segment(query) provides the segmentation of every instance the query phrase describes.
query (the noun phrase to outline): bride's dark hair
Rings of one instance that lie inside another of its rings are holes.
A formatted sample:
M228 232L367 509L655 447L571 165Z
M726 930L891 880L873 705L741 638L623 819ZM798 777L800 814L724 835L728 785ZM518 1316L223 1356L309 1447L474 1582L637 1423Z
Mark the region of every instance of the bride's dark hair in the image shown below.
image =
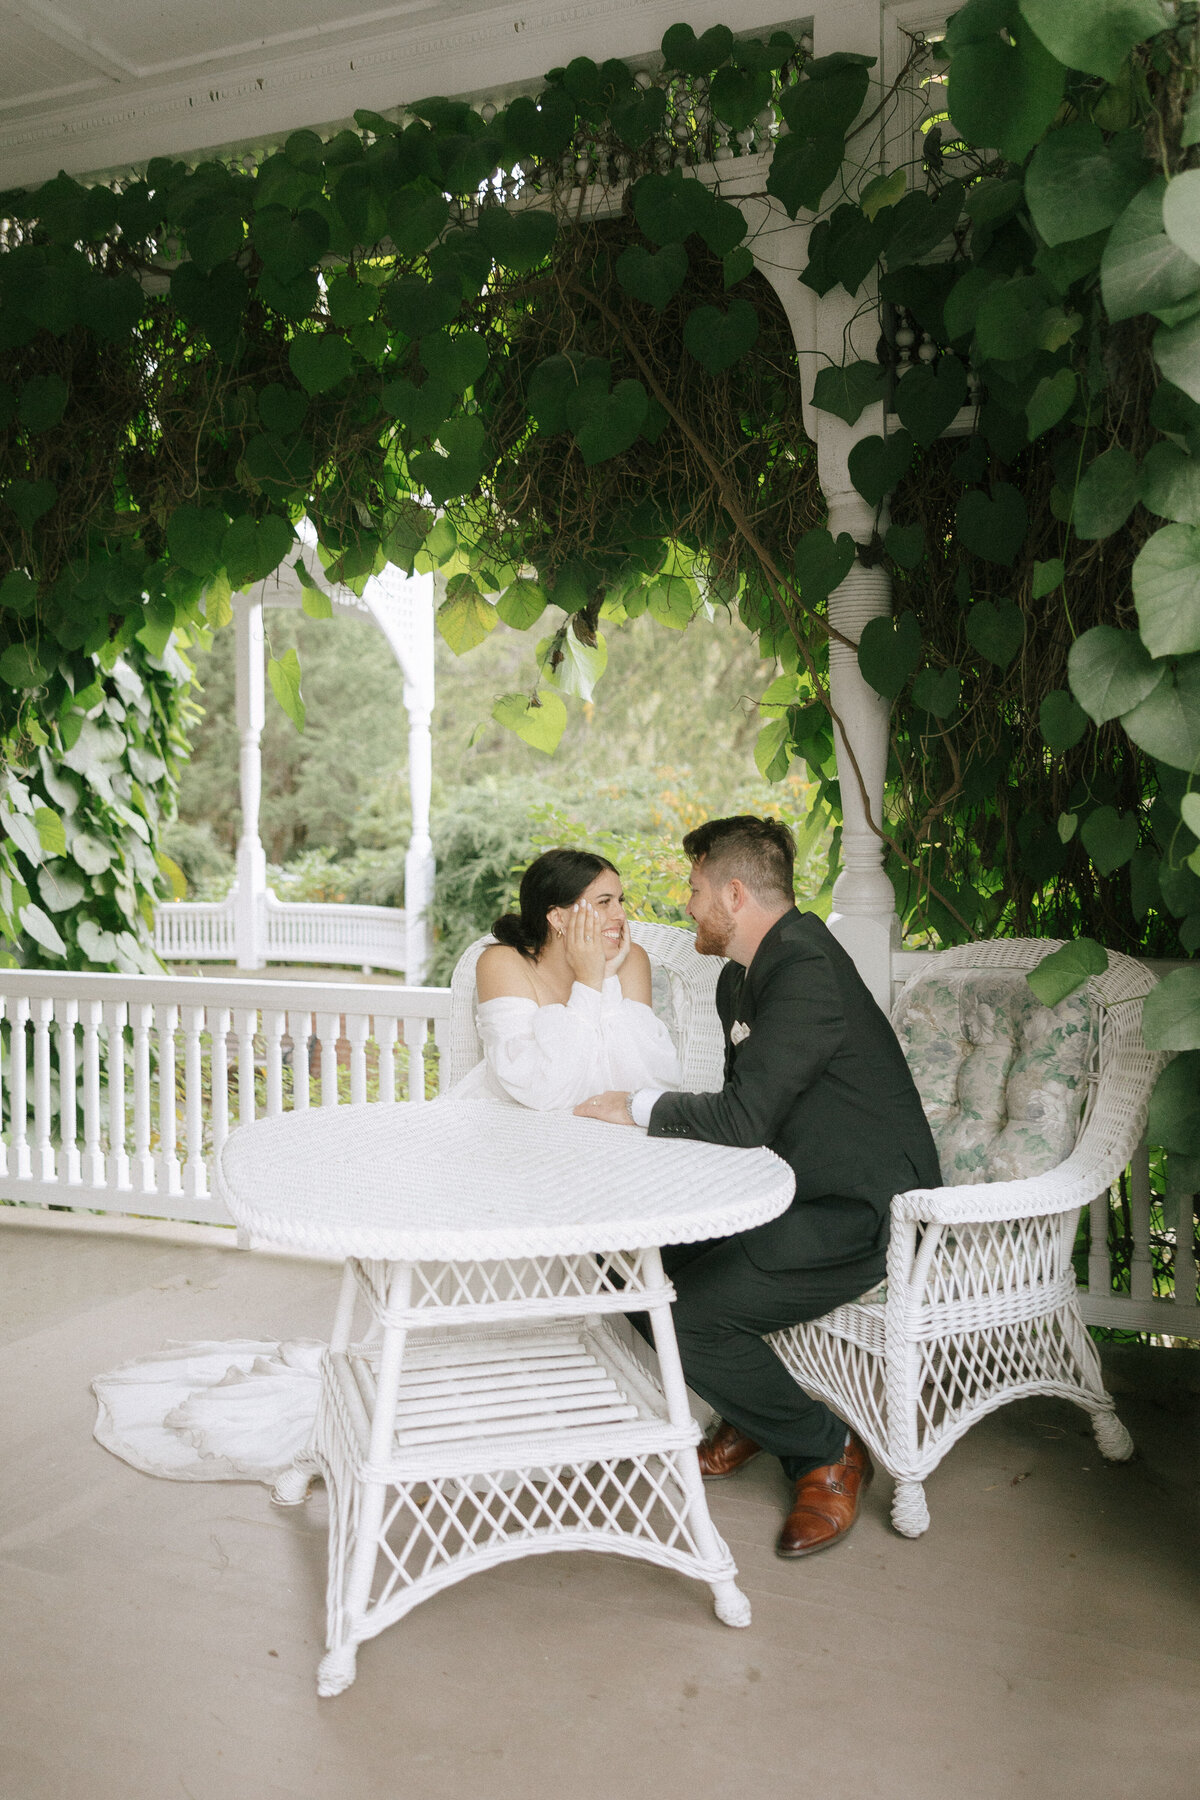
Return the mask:
M547 914L552 908L572 906L589 885L605 870L618 873L612 863L596 853L572 848L556 848L543 852L524 872L519 887L519 912L502 915L492 924L492 933L501 944L514 948L527 957L537 957L551 935Z

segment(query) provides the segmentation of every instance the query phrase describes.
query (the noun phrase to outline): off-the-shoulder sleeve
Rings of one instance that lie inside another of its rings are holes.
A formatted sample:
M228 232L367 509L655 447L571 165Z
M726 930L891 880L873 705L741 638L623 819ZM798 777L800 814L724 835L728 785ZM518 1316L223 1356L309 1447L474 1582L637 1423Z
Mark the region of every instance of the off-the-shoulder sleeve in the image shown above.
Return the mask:
M503 997L479 1004L475 1018L489 1069L506 1092L520 1104L542 1111L571 1107L595 1090L586 1085L601 1059L603 1002L600 992L576 982L567 1004L539 1006L531 999Z
M649 1006L635 1000L623 998L603 1019L609 1065L606 1087L631 1091L646 1087L678 1089L682 1078L680 1063L669 1031Z

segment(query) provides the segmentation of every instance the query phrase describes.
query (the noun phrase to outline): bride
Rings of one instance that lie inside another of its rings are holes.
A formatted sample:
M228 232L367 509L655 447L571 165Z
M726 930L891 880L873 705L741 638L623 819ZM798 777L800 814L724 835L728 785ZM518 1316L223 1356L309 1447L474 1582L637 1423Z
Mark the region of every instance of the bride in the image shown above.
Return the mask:
M476 1023L484 1057L437 1105L487 1097L542 1110L569 1110L596 1092L679 1087L680 1069L670 1035L651 1009L651 967L645 951L631 940L619 873L607 859L585 850L558 848L543 853L527 868L520 882L518 911L499 918L476 966ZM247 1342L179 1344L98 1377L92 1385L100 1408L94 1435L104 1446L146 1473L183 1480L255 1479L271 1483L304 1446L315 1413L322 1345L308 1340L278 1344Z

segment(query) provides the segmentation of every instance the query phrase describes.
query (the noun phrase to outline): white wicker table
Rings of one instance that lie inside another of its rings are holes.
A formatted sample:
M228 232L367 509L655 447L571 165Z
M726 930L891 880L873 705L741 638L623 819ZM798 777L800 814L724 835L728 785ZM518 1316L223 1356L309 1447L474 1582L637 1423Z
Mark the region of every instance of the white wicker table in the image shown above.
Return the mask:
M794 1191L791 1169L771 1153L657 1138L595 1122L482 1100L401 1107L355 1105L262 1120L234 1132L220 1154L219 1191L239 1226L272 1243L347 1257L312 1444L275 1491L283 1504L302 1501L314 1473L326 1479L330 1505L327 1652L319 1668L318 1691L335 1695L354 1680L357 1648L433 1593L472 1572L521 1555L576 1548L618 1552L656 1562L710 1584L719 1619L740 1627L751 1619L730 1554L711 1524L694 1448L701 1434L688 1409L659 1247L747 1230L784 1212ZM661 1371L661 1387L608 1327L608 1315L648 1312ZM356 1336L354 1322L365 1304L368 1328Z

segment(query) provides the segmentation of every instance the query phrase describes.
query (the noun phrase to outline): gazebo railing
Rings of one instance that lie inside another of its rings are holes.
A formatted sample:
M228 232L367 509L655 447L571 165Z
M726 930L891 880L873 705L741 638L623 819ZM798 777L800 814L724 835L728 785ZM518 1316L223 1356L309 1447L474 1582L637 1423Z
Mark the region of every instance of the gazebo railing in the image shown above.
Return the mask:
M327 966L343 965L405 973L408 964L406 912L400 908L332 903L281 901L269 890L264 898L265 952L268 961ZM153 948L165 962L236 961L236 893L219 902L180 901L156 907Z
M0 1200L209 1224L231 1223L212 1193L212 1163L230 1129L241 1122L294 1109L356 1101L416 1104L438 1092L438 1055L449 1022L450 990L365 984L0 970ZM1092 1206L1082 1310L1088 1324L1200 1340L1193 1195L1172 1182L1168 1161L1166 1199L1152 1192L1149 1147L1141 1145L1125 1179L1122 1205L1128 1239L1111 1251L1109 1206Z
M256 1118L345 1102L420 1103L437 1091L437 1057L450 1013L448 989L4 970L0 983L0 1093L5 1127L0 1145L0 1199L210 1224L232 1223L212 1191L211 1168L231 1128Z

